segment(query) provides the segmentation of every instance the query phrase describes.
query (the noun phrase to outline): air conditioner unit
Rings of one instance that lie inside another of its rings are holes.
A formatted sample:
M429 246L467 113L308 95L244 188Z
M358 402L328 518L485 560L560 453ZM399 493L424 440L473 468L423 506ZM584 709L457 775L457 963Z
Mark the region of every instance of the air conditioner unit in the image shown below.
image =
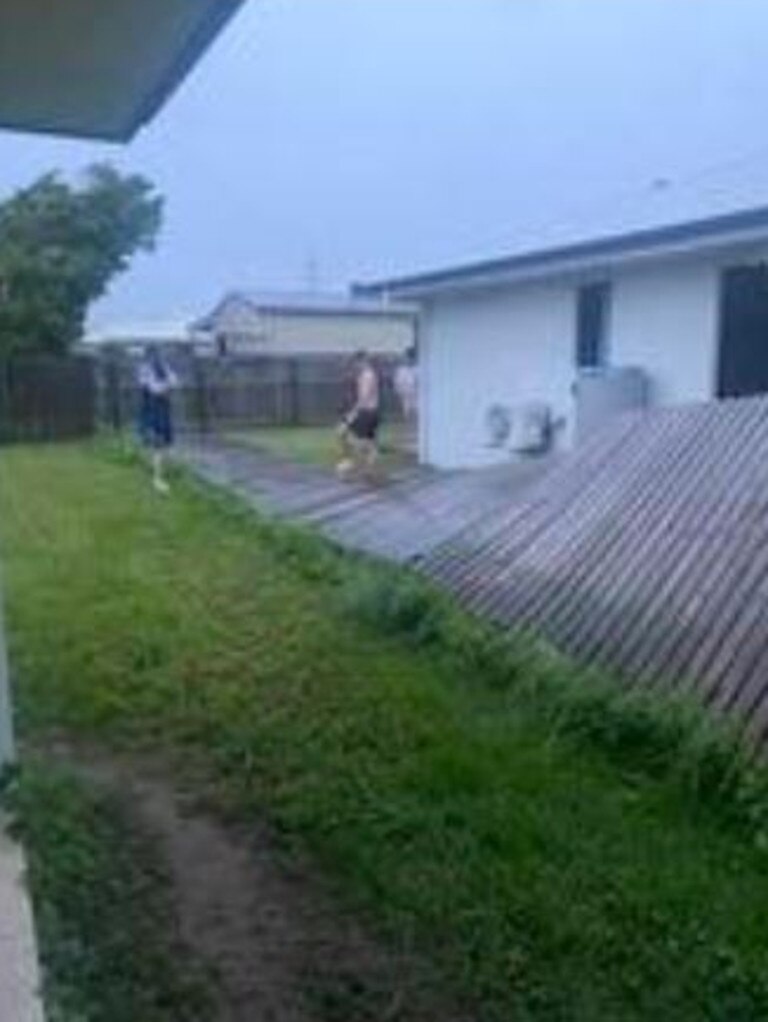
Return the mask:
M531 402L516 407L513 414L512 427L508 445L509 449L517 453L541 453L548 449L551 443L552 425L551 411L548 405L540 402Z
M581 442L593 434L609 427L612 420L622 414L646 408L649 402L649 378L644 370L636 367L610 367L605 369L582 372L576 382L575 388L576 404L576 432L577 442Z
M493 404L485 412L485 426L487 446L494 449L506 448L512 429L512 411L507 405Z
M485 423L487 446L494 449L504 449L516 453L539 453L545 451L551 443L552 422L550 409L546 404L535 402L511 407L500 404L494 404L488 407L485 416Z

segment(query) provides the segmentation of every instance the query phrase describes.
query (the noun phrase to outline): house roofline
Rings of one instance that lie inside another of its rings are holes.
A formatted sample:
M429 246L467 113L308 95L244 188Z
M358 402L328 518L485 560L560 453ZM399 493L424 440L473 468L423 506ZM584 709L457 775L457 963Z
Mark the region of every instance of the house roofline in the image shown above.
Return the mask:
M391 295L414 298L444 291L494 286L509 281L521 281L581 270L607 267L615 263L656 256L682 254L737 244L768 240L768 205L725 214L654 228L646 228L565 245L526 252L511 256L465 264L427 272L357 284L353 288L354 293L364 297Z
M190 324L190 329L206 329L206 324L216 319L229 302L239 302L247 306L258 314L284 314L311 317L328 317L347 316L355 318L394 318L412 320L417 316L418 308L400 304L390 304L380 301L371 300L369 305L351 302L346 303L340 298L338 305L315 306L310 303L292 302L287 298L284 303L279 300L260 302L243 292L233 291L228 293L219 301L211 312Z
M416 309L406 308L398 304L389 305L382 303L375 306L359 307L352 305L343 305L327 307L313 307L312 305L270 304L249 303L256 310L263 313L281 313L306 316L341 316L362 317L413 318L418 314Z

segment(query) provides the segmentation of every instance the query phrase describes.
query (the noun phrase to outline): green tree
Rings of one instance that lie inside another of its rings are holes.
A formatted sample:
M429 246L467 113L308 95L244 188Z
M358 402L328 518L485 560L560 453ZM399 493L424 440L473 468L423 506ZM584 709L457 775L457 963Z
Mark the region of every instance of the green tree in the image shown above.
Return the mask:
M153 250L162 221L163 201L150 182L138 175L124 175L108 164L92 165L77 185L72 185L55 172L47 174L0 205L0 355L21 351L64 352L81 337L89 305L103 294L114 277L127 269L136 252Z

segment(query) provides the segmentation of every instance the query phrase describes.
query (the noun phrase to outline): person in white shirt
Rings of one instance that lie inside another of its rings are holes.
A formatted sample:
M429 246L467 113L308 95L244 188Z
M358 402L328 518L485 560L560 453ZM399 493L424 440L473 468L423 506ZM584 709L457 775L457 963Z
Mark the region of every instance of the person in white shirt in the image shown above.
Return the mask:
M159 348L153 345L146 349L138 370L138 382L140 393L140 430L143 441L152 451L152 473L153 485L157 492L166 493L170 490L165 473L165 454L172 444L174 435L171 400L171 393L178 384L178 380Z
M394 388L399 400L403 416L407 424L411 424L416 420L418 409L418 371L415 347L411 347L406 351L404 359L397 367L394 378Z

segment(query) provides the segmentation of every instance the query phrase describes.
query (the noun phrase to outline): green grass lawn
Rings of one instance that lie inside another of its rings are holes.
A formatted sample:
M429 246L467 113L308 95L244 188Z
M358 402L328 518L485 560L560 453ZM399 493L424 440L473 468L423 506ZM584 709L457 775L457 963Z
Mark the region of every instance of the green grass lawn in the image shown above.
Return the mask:
M333 427L271 427L229 432L226 437L237 443L252 447L289 460L331 468L339 461L340 454L337 436ZM384 423L380 434L381 464L385 469L395 469L412 463L415 457L407 452L405 427L398 423Z
M473 627L457 614L441 632L418 586L398 589L393 572L363 567L319 542L260 520L233 502L181 479L169 500L156 498L136 464L102 448L5 449L0 457L0 517L11 646L22 735L30 743L61 729L123 748L166 751L194 778L204 764L243 820L266 809L287 840L312 851L344 899L367 914L395 946L418 946L436 962L448 986L473 998L479 1020L754 1022L768 1017L768 857L748 824L751 812L731 814L707 777L707 757L677 760L641 712L610 711L597 697L570 704L560 686L581 684L580 672L527 642L503 652L475 641Z

